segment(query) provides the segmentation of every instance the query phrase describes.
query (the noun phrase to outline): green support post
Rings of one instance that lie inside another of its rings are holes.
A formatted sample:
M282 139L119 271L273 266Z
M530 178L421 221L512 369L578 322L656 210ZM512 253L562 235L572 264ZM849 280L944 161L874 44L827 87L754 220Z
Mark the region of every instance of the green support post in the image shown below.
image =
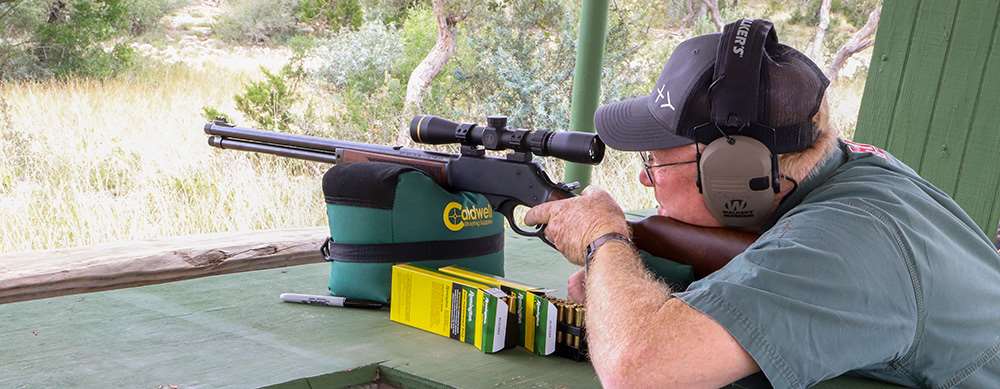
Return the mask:
M576 52L572 100L572 115L569 129L576 131L595 132L593 117L599 102L601 78L601 73L607 28L608 0L584 0L582 5ZM588 165L567 162L564 182L580 182L581 188L589 185L592 166Z

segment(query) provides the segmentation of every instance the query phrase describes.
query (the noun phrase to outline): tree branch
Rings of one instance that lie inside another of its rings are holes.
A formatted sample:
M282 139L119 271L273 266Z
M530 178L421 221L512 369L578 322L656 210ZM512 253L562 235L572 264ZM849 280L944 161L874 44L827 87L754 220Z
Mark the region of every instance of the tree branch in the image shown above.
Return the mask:
M444 67L450 59L454 53L456 44L455 31L455 24L466 16L457 17L449 13L444 0L432 0L432 8L437 24L437 41L425 58L418 64L409 77L404 103L404 118L416 114L420 107L424 92L429 87L431 82ZM404 120L404 125L400 127L397 137L397 145L410 145L409 135L408 120Z
M856 53L868 48L874 44L875 34L880 18L881 6L877 6L874 10L872 10L865 25L854 34L849 41L842 46L837 52L826 71L832 83L838 79L841 70L849 57Z
M829 26L829 16L831 4L831 0L822 0L819 11L819 21L815 35L811 46L809 50L809 56L817 63L823 63L823 44L825 39L825 35Z
M708 8L713 22L716 26L719 31L722 31L725 25L723 21L720 13L718 4L718 0L702 0L704 5Z

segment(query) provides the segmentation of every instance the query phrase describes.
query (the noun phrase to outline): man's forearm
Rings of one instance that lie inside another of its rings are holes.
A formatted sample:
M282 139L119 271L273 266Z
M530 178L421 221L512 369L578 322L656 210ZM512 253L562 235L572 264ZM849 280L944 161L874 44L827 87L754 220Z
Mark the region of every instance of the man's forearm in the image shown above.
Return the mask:
M641 352L643 347L649 346L641 332L666 324L655 322L655 315L668 299L670 291L666 285L658 281L648 272L635 251L623 243L607 243L599 249L588 270L586 286L586 298L588 341L592 361L599 375L609 369L621 368L620 364Z
M711 318L692 308L679 299L669 297L670 289L648 272L635 251L622 243L612 243L601 247L591 264L586 284L587 330L591 360L604 387L650 387L715 388L725 385L760 370L753 359L728 332Z

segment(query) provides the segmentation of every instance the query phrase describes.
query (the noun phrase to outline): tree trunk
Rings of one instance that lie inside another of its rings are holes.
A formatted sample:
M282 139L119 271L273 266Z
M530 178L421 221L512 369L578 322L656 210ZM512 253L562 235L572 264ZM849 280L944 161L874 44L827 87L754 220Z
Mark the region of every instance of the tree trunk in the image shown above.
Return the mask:
M853 35L850 40L839 49L828 67L826 71L831 83L836 81L842 68L850 56L867 48L874 44L876 30L879 22L880 16L881 6L878 6L870 13L866 24Z
M823 44L825 39L825 35L829 26L829 16L831 4L831 0L822 0L819 11L819 23L811 46L809 50L809 56L817 63L823 63Z
M702 1L699 1L695 4L694 0L688 0L687 6L688 12L681 21L681 28L685 29L689 28L694 21L699 20L705 16L707 12L707 9L705 5Z
M718 4L718 0L703 0L703 4L707 7L710 12L711 17L713 22L716 26L719 31L722 31L725 25L723 21L720 13Z
M693 0L685 0L685 13L680 22L683 29L685 27L694 19L696 11Z
M410 117L419 112L423 95L431 82L444 67L454 53L456 45L454 28L458 19L449 14L445 4L445 0L432 0L432 7L437 23L437 41L428 54L412 72L409 78L404 103L404 124L398 135L397 143L401 145L410 145L408 122Z

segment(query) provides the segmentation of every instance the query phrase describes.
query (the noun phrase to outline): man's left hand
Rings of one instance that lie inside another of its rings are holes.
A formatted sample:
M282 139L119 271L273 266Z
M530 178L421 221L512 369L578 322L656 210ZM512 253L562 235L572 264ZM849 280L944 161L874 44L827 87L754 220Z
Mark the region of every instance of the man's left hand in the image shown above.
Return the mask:
M545 235L571 263L582 265L587 245L606 233L616 232L631 238L631 233L622 210L608 193L590 185L580 196L568 199L544 203L530 209L525 217L524 222L530 225L547 224Z

